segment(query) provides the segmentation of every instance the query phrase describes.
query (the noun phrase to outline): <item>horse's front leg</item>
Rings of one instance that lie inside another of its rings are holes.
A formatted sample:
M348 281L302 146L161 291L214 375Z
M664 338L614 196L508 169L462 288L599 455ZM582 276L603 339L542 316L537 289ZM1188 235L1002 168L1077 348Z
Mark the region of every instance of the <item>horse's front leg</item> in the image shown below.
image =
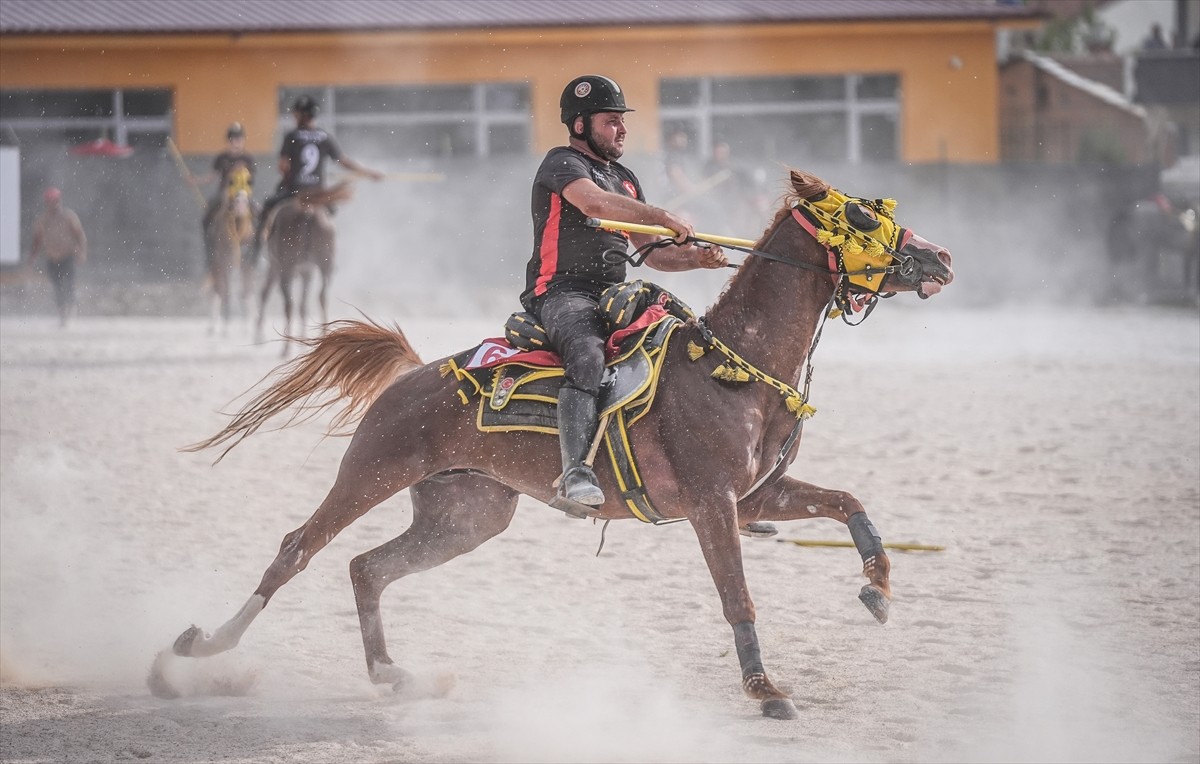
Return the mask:
M799 715L790 697L774 686L765 673L755 628L755 609L749 594L743 567L736 506L731 496L719 505L707 504L690 519L722 602L724 616L733 628L735 644L742 672L742 687L747 696L760 701L763 716L779 719L794 719Z
M274 281L279 277L279 268L276 260L272 257L268 264L267 272L262 285L259 299L254 332L254 344L262 344L264 340L263 326L266 308L269 301L270 292L274 285Z
M738 504L739 522L770 521L782 521L818 517L832 518L846 524L863 562L863 574L870 582L862 587L859 598L880 623L886 623L892 594L890 584L890 562L883 548L881 537L858 500L847 492L821 488L785 476L764 486Z

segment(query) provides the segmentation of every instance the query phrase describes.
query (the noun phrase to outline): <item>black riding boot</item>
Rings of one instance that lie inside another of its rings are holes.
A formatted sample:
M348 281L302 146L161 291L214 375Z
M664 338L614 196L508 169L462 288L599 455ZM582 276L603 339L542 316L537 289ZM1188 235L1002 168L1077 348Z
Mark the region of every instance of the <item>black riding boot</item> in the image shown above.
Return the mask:
M564 473L559 489L560 494L569 500L588 506L598 506L604 503L605 498L592 469L583 463L596 432L597 426L597 398L589 393L570 387L561 387L558 396L557 414L562 461Z

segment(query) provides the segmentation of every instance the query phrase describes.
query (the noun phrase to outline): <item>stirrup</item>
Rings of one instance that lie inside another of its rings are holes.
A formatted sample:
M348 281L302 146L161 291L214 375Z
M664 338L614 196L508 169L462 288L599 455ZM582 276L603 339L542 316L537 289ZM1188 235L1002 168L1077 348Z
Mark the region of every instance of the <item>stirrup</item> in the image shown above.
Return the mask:
M579 503L567 498L559 491L548 503L549 506L562 511L570 517L578 519L586 519L592 516L596 508Z

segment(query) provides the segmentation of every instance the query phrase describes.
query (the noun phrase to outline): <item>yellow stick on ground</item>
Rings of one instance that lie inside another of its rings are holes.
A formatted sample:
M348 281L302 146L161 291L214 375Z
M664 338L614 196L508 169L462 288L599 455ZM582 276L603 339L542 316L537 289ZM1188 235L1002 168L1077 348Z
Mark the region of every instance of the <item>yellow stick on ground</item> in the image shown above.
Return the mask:
M664 227L623 222L597 218L589 218L586 223L592 227L602 228L606 230L623 231L672 237L676 235L674 231ZM695 236L696 239L721 245L728 245L746 247L752 247L757 242L753 240L723 236L697 232Z
M852 548L856 545L852 541L832 540L788 539L779 539L779 541L791 543L803 547L845 547ZM910 543L884 543L882 547L906 551L945 551L945 546Z
M183 180L188 183L194 193L198 203L202 210L207 208L207 202L198 188L190 182L192 175L183 158L172 139L168 135L166 142L168 150L174 160Z

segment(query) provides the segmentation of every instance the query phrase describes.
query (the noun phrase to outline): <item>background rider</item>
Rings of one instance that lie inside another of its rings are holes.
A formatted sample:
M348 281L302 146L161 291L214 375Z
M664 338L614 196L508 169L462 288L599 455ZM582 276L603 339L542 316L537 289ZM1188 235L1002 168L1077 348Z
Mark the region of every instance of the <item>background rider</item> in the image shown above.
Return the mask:
M264 224L273 208L281 202L305 190L321 190L324 186L324 170L326 158L332 159L351 171L378 181L386 177L383 173L366 167L342 154L332 135L313 124L319 107L311 96L304 95L296 98L291 110L297 126L284 136L279 155L279 170L282 177L273 195L264 201L257 228L252 255L255 260L262 244Z
M250 171L250 184L252 189L256 170L256 163L252 155L245 151L246 139L244 128L239 122L233 122L226 132L227 148L215 157L210 171L202 176L189 178L195 185L205 185L219 179L217 191L210 196L202 222L202 232L205 244L205 267L206 273L211 266L211 244L208 240L208 228L213 216L220 205L222 193L228 188L230 173L239 167L244 167Z

